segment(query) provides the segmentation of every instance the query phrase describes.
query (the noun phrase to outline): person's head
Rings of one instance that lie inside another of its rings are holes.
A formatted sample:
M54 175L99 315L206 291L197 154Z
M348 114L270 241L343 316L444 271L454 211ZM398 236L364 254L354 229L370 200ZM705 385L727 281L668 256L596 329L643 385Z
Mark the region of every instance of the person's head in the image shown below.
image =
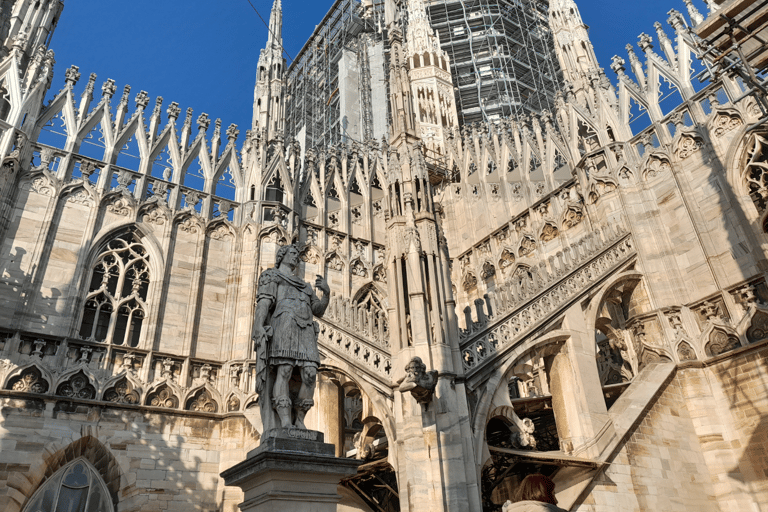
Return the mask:
M555 496L555 484L550 478L542 474L533 474L525 477L517 489L514 501L538 501L557 505L557 500Z
M298 250L295 245L291 244L292 245L284 245L277 251L275 263L275 267L279 268L285 258L288 257L285 261L287 262L292 269L296 267L298 263L298 257L299 255Z

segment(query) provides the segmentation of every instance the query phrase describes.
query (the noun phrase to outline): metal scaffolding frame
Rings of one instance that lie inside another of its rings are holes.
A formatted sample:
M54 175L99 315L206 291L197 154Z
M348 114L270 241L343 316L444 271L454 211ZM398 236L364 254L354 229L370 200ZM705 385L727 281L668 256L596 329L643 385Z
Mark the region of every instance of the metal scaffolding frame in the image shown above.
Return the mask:
M456 93L456 104L461 124L507 117L520 118L530 113L538 113L546 109L553 110L555 93L562 88L563 78L554 49L552 34L548 22L548 0L426 0L431 26L439 31L442 48L449 54Z
M289 139L298 136L302 129L306 128L306 147L330 146L341 141L345 131L340 120L339 63L345 49L359 54L361 42L359 36L364 32L381 39L376 30L377 16L363 17L363 8L358 0L336 0L287 70L286 107L286 134ZM369 91L363 91L363 105L370 105ZM363 126L366 133L370 132L370 126ZM363 114L363 118L369 121L371 116Z
M455 91L455 98L460 125L479 121L510 117L520 119L529 114L554 109L555 92L562 88L563 81L548 22L548 0L425 0L431 26L439 32L442 48L449 54ZM305 148L328 147L346 139L340 113L339 63L345 49L357 54L361 77L360 81L362 132L367 139L371 134L372 113L370 67L365 50L366 44L383 42L385 63L388 59L388 48L384 20L384 0L375 0L366 14L359 0L336 0L288 69L286 104L286 134L289 139L298 136L305 129Z
M738 101L744 97L754 95L763 113L763 118L753 127L768 122L768 18L766 12L768 1L737 0L717 9L707 20L689 29L689 34L693 37L699 58L703 59L707 69L700 75L702 80L709 78L717 79L726 73L733 72L741 78L746 87L746 93L732 101Z

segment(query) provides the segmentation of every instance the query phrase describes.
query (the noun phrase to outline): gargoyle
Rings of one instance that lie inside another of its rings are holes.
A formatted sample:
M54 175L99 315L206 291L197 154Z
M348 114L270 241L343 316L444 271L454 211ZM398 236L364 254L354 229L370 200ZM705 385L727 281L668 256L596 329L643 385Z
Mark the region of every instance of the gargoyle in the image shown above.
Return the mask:
M415 357L405 366L406 375L400 383L398 390L402 393L410 392L417 402L426 406L430 403L437 383L437 376L438 372L434 370L430 371L426 371L426 366L419 357Z

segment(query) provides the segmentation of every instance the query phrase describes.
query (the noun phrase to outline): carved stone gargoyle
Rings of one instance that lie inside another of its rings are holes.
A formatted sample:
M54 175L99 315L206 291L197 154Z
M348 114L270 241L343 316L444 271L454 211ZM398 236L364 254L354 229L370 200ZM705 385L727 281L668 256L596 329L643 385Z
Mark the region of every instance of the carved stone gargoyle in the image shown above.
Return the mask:
M413 357L405 367L406 375L401 381L398 389L401 393L410 392L417 402L423 405L428 406L431 401L437 383L438 375L437 370L427 371L426 366L419 357Z

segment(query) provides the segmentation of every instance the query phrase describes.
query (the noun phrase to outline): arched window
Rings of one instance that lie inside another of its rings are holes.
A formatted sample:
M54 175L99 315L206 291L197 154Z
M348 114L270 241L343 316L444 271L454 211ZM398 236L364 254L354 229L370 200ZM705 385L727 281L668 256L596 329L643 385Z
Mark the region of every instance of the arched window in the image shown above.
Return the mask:
M278 202L282 203L284 195L283 185L281 181L279 173L275 172L274 176L270 181L266 188L266 195L265 200L268 201Z
M110 498L106 485L97 472L85 459L81 458L72 462L58 471L43 484L35 493L23 512L114 512L114 508Z
M386 310L379 292L377 288L371 284L369 284L362 287L355 295L354 300L358 305L362 306L369 311L377 312L385 312Z
M83 317L79 333L81 338L134 347L138 346L146 310L146 302L149 285L149 257L137 234L129 231L114 238L104 245L93 268L88 293L86 297Z

